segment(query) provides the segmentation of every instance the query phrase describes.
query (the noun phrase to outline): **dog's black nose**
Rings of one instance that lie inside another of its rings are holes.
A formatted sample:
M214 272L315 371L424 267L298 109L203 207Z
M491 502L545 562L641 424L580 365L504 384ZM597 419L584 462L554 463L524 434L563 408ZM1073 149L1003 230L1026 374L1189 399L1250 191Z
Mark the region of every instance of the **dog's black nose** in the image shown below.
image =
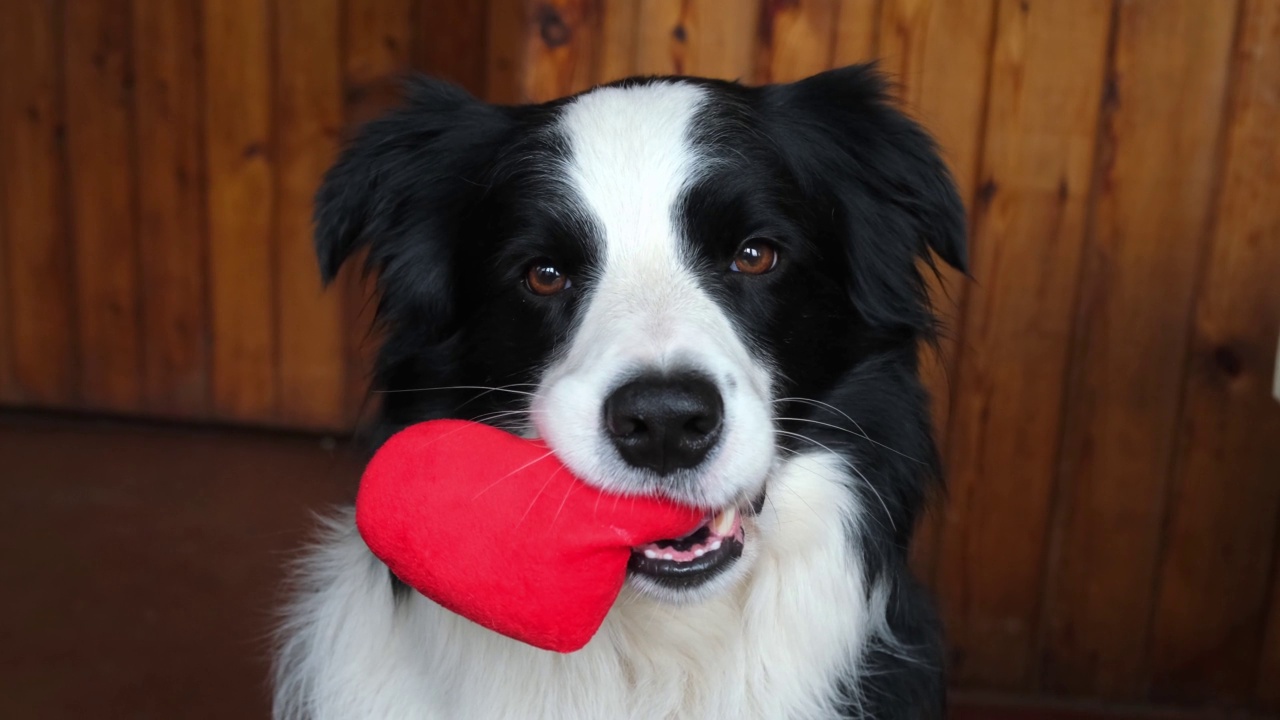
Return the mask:
M661 475L666 475L678 469L695 467L718 442L723 416L723 403L720 393L713 383L699 376L682 375L673 377L643 377L618 387L604 402L604 420L607 432L624 460L635 467L648 468Z

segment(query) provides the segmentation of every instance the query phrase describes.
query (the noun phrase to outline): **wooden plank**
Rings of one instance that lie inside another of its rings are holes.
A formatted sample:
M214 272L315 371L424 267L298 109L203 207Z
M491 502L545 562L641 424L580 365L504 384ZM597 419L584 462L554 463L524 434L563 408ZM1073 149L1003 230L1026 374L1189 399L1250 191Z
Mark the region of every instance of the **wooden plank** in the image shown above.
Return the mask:
M273 175L270 159L272 131L269 16L270 8L265 0L221 0L202 3L206 94L205 138L208 167L208 220L212 323L212 407L222 418L268 422L276 417L278 390L276 367L276 330L273 282Z
M638 32L640 25L640 4L634 0L599 0L601 9L600 34L600 45L597 56L595 82L605 83L635 75L637 71Z
M317 428L340 428L346 419L346 358L341 295L324 292L317 273L312 228L313 199L323 174L333 160L343 118L339 0L278 0L275 29L277 52L275 92L277 133L276 194L278 264L275 284L279 314L280 415L290 425Z
M525 81L524 77L528 38L527 28L529 7L525 0L488 0L489 11L487 24L486 99L494 103L512 104L524 102Z
M14 371L14 339L10 327L11 315L7 266L9 224L7 220L7 206L4 201L8 196L5 186L18 180L9 176L9 164L6 160L7 147L0 139L0 286L0 357L0 403L15 404L19 398L19 389ZM9 107L10 98L5 94L4 87L14 84L18 66L5 62L10 59L0 54L0 102L5 108ZM0 137L9 136L8 127L13 119L12 113L0 108ZM14 22L15 18L7 17L0 9L0 22ZM0 30L0 43L7 40Z
M478 97L483 97L486 91L487 15L487 3L468 0L419 0L417 16L414 24L418 35L414 45L417 56L413 64L421 71L459 85Z
M1280 2L1246 0L1239 28L1223 178L1211 244L1195 304L1189 373L1181 421L1175 480L1153 626L1153 695L1159 699L1244 703L1254 696L1280 508L1280 406L1270 394L1280 316L1280 208L1275 199L1280 189L1280 53Z
M0 404L8 405L16 403L19 397L19 390L14 372L13 363L14 340L10 328L10 303L7 278L8 278L6 255L8 254L8 224L5 219L6 209L4 204L0 202L0 281L4 281L4 286L0 288ZM7 197L4 187L7 182L12 182L0 171L0 198ZM5 67L0 67L0 84L6 83L8 79ZM0 168L6 167L3 157L4 150L0 146ZM4 133L6 125L4 119L0 116L0 134ZM0 102L4 101L4 97L0 97Z
M1109 71L1094 221L1085 246L1072 366L1067 395L1055 539L1046 594L1043 685L1054 692L1139 701L1145 693L1148 667L1146 630L1151 613L1166 490L1174 448L1180 395L1170 389L1183 386L1192 296L1211 206L1236 10L1234 2L1205 3L1200 0L1132 0L1119 5L1113 66Z
M1262 653L1256 678L1256 691L1255 708L1265 712L1280 713L1280 644L1280 537L1277 537L1273 550L1272 584L1268 611L1267 630L1264 636Z
M4 230L7 240L4 283L8 301L11 371L18 403L48 406L68 406L77 395L75 294L67 236L65 197L64 115L62 102L61 3L5 2L0 3L0 168Z
M362 2L358 0L346 0L345 5L343 75L347 107L347 121L353 125L359 125L380 114L399 99L403 75L410 69L414 36L412 8L408 0L387 0L376 2Z
M973 0L963 3L954 3L943 0L886 0L882 13L878 45L882 69L893 81L903 107L935 136L961 193L971 211L979 164L989 76L992 32L994 26L995 0ZM952 274L948 280L960 280Z
M876 59L881 7L881 0L840 0L836 21L834 45L831 63L832 67L841 67L857 63L864 63Z
M168 0L133 0L133 69L139 187L138 244L140 252L140 281L145 291L141 317L143 337L143 392L147 409L166 416L205 417L209 407L208 328L206 269L207 248L203 184L202 121L199 8L195 3L175 3Z
M959 361L947 448L952 471L938 579L944 616L953 648L952 678L968 686L1022 689L1030 684L1053 475L1058 453L1061 400L1094 146L1111 8L1106 0L1071 2L1006 0L999 5L980 181L980 203L974 218L973 273L977 280L966 308L964 352Z
M379 2L359 2L348 0L346 5L342 67L345 96L344 112L347 126L352 129L384 112L401 98L400 80L410 65L412 34L412 8L407 0L387 0ZM373 408L368 391L378 338L374 330L374 311L376 307L376 279L363 277L364 255L360 255L349 260L332 291L341 294L343 303L346 373L346 408L348 424L368 416Z
M756 29L760 14L760 0L742 0L738 2L722 2L718 0L641 0L641 14L637 53L637 71L646 74L694 75L734 80L751 81L754 72Z
M106 0L92 3L68 2L64 19L66 76L65 80L71 233L73 243L80 353L81 402L84 407L117 411L133 411L141 407L141 350L140 305L136 232L135 159L133 149L132 88L130 46L130 10L128 0Z
M762 83L794 81L821 72L829 67L833 56L838 14L840 10L838 0L798 0L794 2L766 2L761 5L761 17L759 21L759 62L756 80Z
M597 0L547 0L533 3L526 12L526 31L522 100L529 102L544 102L587 89L592 84L595 74L595 60L600 40L600 18Z
M882 70L892 79L903 108L918 119L936 138L971 216L984 126L990 63L991 39L995 16L995 0L958 3L935 0L886 0L881 9L878 43ZM940 277L926 269L930 292L943 328L938 348L923 347L920 366L922 378L932 397L933 425L940 447L945 448L963 310L969 280L962 273L939 263ZM931 584L935 573L941 511L936 507L923 520L913 544L912 564L923 580Z

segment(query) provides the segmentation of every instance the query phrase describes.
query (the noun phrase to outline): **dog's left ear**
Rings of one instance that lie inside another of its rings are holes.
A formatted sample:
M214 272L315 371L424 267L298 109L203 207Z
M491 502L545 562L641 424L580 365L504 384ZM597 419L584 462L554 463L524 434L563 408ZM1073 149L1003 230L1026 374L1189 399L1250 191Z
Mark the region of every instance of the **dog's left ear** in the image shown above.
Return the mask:
M925 324L912 308L920 305L924 285L914 264L918 258L932 264L930 250L955 269L966 270L967 260L964 208L954 183L932 137L894 106L886 93L886 83L873 65L859 65L825 72L797 82L763 88L774 140L806 191L827 199L848 238L856 304L873 325Z

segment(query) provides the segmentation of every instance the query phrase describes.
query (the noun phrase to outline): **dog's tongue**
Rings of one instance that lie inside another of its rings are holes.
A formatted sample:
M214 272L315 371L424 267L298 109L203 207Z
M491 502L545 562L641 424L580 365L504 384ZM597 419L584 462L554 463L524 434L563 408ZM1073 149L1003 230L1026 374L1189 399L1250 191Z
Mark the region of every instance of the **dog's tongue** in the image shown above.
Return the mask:
M541 442L525 440L483 424L445 420L418 424L396 434L381 447L365 471L357 498L357 526L368 547L401 580L444 607L494 631L544 649L570 653L586 644L599 628L623 584L632 548L688 534L704 522L705 512L659 499L608 494L577 480Z

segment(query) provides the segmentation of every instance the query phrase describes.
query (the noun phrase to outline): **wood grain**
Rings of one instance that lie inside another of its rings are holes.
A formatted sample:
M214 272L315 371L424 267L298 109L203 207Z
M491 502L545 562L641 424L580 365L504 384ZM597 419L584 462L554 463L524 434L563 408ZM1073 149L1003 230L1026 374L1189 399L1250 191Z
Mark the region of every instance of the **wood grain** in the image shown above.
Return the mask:
M952 488L946 518L938 578L944 615L953 645L952 672L959 682L978 687L1022 689L1030 685L1053 475L1057 457L1064 375L1071 336L1073 305L1093 155L1111 8L1108 2L1014 1L999 3L978 206L974 220L973 273L976 279L966 310L964 352L960 358L948 440Z
M1238 42L1223 179L1210 248L1195 304L1189 372L1175 464L1175 481L1152 632L1153 696L1162 699L1245 703L1254 695L1265 622L1280 503L1280 406L1270 394L1280 313L1280 206L1275 202L1280 185L1280 13L1280 2L1249 0L1244 3Z
M522 100L530 102L545 102L584 90L592 85L595 75L595 58L599 52L601 23L598 1L594 0L546 0L531 4L526 13L525 41L526 54L523 64L523 79Z
M1137 0L1119 5L1113 65L1109 73L1094 221L1085 245L1071 377L1067 390L1055 540L1045 604L1044 687L1063 694L1091 692L1118 699L1137 699L1143 695L1148 664L1145 625L1150 616L1167 486L1181 395L1170 390L1183 384L1190 308L1212 201L1236 7L1232 2L1204 3L1197 0Z
M320 280L312 236L312 201L323 174L333 160L344 117L343 110L340 37L341 8L339 0L277 0L275 90L277 139L276 174L276 224L274 237L278 250L278 274L274 283L279 311L278 341L279 349L280 417L291 426L341 429L347 420L345 344L342 299L338 293L325 293Z
M788 82L804 78L830 68L833 55L838 16L840 9L838 0L800 0L793 2L781 2L770 0L761 4L761 16L759 22L759 57L756 81L761 83Z
M67 3L64 20L65 80L71 226L77 299L82 404L96 410L133 411L141 409L141 350L139 261L136 231L135 158L133 140L130 8L128 0Z
M488 45L486 28L488 11L486 3L463 0L418 0L416 17L413 24L417 34L414 44L415 55L414 66L421 71L459 85L478 97L483 97L486 92L486 69Z
M361 124L381 114L401 99L401 80L409 69L412 55L412 8L407 0L387 0L383 2L347 2L344 26L344 50L342 65L345 105L343 109L347 126L352 132ZM376 279L363 275L364 253L348 260L332 291L342 296L344 322L346 377L345 400L348 422L357 423L374 409L368 390L378 337L374 327L376 303Z
M221 0L203 3L203 35L207 57L218 59L204 64L206 93L205 130L208 176L212 351L212 405L218 416L253 421L272 421L278 411L277 344L278 333L273 282L275 255L273 248L274 183L270 157L272 134L270 7L265 0Z
M133 0L132 11L135 139L138 161L138 214L139 282L144 289L141 313L143 389L144 403L148 411L166 416L205 417L209 408L207 246L203 181L203 125L202 80L199 4L156 0Z
M886 0L881 10L878 37L882 71L891 78L903 109L915 117L937 140L971 217L984 127L995 11L995 0L959 3L930 0ZM931 395L934 428L940 447L945 449L950 408L968 280L963 273L938 262L939 274L925 268L931 296L942 326L937 348L923 347L920 366L922 378ZM935 507L922 521L913 545L913 566L924 581L931 584L935 575L941 508Z
M12 397L17 403L50 406L69 406L76 397L74 297L66 230L60 36L60 3L0 2L0 170L5 246L3 290L6 296L8 373L14 386Z
M6 206L0 202L0 280L5 282L4 287L0 287L0 404L18 404L20 389L14 373L13 360L14 341L10 328L10 302L7 279L9 275L7 271L8 237L8 225L5 220ZM4 189L7 179L4 173L0 171L0 198L4 198L6 194ZM4 118L0 116L0 134L4 133L6 125ZM4 151L0 146L0 168L5 168L3 155ZM0 70L0 84L8 80ZM0 95L0 103L5 100Z
M833 52L831 63L832 67L841 67L857 63L865 63L876 59L879 28L879 20L882 0L841 0L838 7Z
M600 27L600 45L596 62L595 83L605 83L635 75L637 71L637 55L641 5L635 0L599 0L601 16Z
M761 0L741 0L737 2L721 2L717 0L639 0L641 5L639 48L637 56L638 72L646 74L688 74L732 80L751 81L754 72L756 32Z
M414 38L413 9L408 0L388 0L377 2L352 1L345 2L343 76L346 98L347 121L354 126L361 124L384 111L399 99L403 75L410 69Z
M1280 713L1280 669L1280 551L1273 548L1272 584L1267 612L1267 627L1263 639L1262 655L1259 662L1256 677L1256 697L1254 705L1257 709L1265 712Z
M494 103L512 104L524 102L525 72L523 65L528 53L527 35L529 5L525 0L489 0L489 10L487 22L486 99Z

